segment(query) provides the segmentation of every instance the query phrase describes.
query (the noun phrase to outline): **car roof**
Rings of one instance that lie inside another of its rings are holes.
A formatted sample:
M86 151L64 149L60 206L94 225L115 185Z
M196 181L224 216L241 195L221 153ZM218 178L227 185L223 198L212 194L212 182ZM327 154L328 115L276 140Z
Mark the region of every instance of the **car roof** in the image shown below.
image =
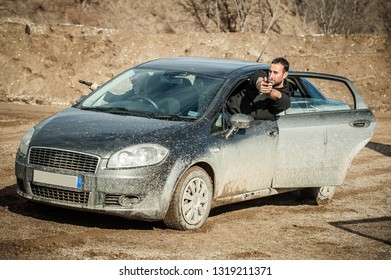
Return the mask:
M151 68L168 69L180 71L191 72L195 72L207 75L219 76L226 77L230 75L231 73L239 71L239 72L252 71L258 69L268 69L270 65L256 62L237 60L214 58L190 57L176 57L174 58L162 58L154 60L149 61L141 64L136 67L141 68Z

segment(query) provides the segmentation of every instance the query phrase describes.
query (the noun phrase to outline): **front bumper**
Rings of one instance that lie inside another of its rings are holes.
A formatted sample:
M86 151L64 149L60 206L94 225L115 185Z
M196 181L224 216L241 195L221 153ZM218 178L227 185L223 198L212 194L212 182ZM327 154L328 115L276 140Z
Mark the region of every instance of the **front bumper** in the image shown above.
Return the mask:
M89 173L28 164L27 158L18 152L16 157L15 166L15 171L17 179L17 192L20 196L33 201L86 211L101 212L108 214L120 216L131 219L153 221L163 219L168 208L172 192L176 182L177 175L173 174L172 169L172 165L167 161L160 165L139 168L119 170L107 169L103 166L107 163L102 159L96 173ZM45 174L53 174L53 176L72 177L76 177L80 179L80 186L76 187L72 187L59 184L59 186L50 182L36 181L34 177L38 172Z

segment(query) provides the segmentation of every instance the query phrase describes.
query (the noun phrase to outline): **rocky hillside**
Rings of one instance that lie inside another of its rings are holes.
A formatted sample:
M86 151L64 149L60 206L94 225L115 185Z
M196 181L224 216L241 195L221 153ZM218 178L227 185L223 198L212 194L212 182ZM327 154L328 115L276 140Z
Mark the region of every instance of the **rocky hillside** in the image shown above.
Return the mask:
M372 109L376 111L389 111L391 107L388 87L390 83L391 63L390 36L386 34L334 35L308 35L309 27L304 30L292 13L287 13L284 20L280 20L278 28L285 31L281 35L271 31L268 36L257 32L229 33L208 33L200 31L177 0L155 1L150 0L138 1L115 0L111 1L85 0L50 1L46 0L3 0L0 4L0 78L0 102L19 102L33 104L72 104L80 96L88 93L88 88L78 83L79 79L102 82L130 67L146 60L162 57L189 56L198 56L239 59L255 61L265 48L261 61L266 62L277 56L284 56L290 61L293 69L303 71L325 72L346 76L352 80Z

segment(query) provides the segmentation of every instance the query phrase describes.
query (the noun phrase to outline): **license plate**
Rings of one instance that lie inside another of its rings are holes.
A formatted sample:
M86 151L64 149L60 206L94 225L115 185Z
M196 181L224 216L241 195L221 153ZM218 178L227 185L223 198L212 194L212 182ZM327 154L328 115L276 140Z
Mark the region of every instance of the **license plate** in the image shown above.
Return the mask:
M39 183L43 183L47 184L74 188L81 189L82 187L82 176L75 176L60 174L53 173L36 170L34 170L33 177L33 181Z

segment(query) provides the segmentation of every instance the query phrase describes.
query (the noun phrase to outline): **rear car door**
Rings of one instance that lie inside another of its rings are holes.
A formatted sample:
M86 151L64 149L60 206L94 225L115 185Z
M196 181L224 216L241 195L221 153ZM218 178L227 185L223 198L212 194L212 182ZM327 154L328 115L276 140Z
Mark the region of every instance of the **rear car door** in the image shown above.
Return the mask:
M292 72L289 76L290 82L294 84L295 91L291 99L292 105L288 110L279 116L278 123L280 133L277 156L278 160L276 172L273 181L273 188L294 188L328 186L334 186L341 185L355 155L367 144L374 132L376 121L373 115L352 83L347 78L324 74Z

